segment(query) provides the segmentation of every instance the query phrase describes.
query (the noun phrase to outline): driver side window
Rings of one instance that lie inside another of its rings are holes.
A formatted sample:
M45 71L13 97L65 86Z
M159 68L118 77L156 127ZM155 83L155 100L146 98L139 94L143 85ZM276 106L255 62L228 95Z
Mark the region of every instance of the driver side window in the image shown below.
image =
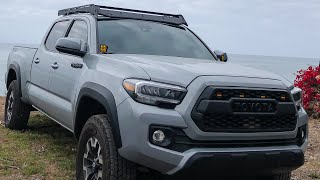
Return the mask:
M65 21L61 21L56 23L52 28L46 40L45 45L46 48L51 51L57 51L55 47L55 45L58 39L64 37L66 31L68 27L69 21L67 20Z
M88 30L86 22L85 22L81 20L75 20L69 32L67 37L76 38L78 38L84 41L85 42L89 41L88 40Z

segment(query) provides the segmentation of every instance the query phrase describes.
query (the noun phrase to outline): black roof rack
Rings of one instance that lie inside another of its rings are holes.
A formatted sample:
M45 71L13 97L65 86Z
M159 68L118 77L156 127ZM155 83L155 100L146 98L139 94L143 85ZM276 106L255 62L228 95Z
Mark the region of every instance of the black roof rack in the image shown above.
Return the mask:
M101 16L115 18L132 19L143 20L161 22L173 24L177 25L181 25L183 24L187 26L188 25L183 16L182 15L178 15L162 13L146 11L129 9L112 7L102 6L92 4L88 4L90 5L87 5L76 7L60 10L59 9L58 15L67 15L83 13L89 13L97 17L100 15Z

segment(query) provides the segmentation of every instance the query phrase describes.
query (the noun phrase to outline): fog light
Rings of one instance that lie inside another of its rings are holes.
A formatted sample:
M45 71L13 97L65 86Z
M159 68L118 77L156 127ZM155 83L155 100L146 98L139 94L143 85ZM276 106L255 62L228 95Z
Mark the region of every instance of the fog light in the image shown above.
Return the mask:
M154 145L164 147L168 147L172 144L173 140L173 138L175 135L174 129L170 127L165 127L161 126L151 125L149 131L149 142Z
M299 146L303 145L305 141L307 138L307 125L303 125L305 126L301 126L298 130L297 138L298 140L298 144Z
M157 143L161 143L165 140L165 136L164 132L160 130L156 130L156 132L155 130L152 136L153 140L153 141Z
M301 138L304 139L305 137L305 131L303 129L301 133Z

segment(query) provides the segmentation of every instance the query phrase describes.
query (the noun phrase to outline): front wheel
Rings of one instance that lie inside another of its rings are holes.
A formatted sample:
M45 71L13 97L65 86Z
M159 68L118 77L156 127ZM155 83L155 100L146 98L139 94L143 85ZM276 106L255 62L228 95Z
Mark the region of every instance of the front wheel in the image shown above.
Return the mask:
M291 178L291 172L289 173L280 174L275 176L274 176L272 180L290 180Z
M109 118L105 115L95 115L90 118L85 125L81 133L78 145L76 172L77 179L82 180L134 180L136 176L136 169L134 164L126 160L120 156L115 145L114 139L111 128Z
M30 114L30 106L21 101L20 94L20 90L18 87L17 81L15 80L10 83L7 94L6 98L5 109L4 123L5 127L10 128L8 129L19 130L26 129L27 127L28 121Z
M279 174L272 176L266 177L265 180L290 180L291 178L291 172L287 173ZM262 179L264 179L263 177Z

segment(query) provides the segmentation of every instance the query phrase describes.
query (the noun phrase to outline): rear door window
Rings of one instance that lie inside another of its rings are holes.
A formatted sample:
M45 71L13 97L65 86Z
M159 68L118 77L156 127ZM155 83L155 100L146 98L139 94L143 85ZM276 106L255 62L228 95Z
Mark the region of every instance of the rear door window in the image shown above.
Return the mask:
M61 21L56 23L55 23L50 32L45 43L46 48L51 51L57 51L55 47L55 45L58 39L64 37L69 23L69 21Z

